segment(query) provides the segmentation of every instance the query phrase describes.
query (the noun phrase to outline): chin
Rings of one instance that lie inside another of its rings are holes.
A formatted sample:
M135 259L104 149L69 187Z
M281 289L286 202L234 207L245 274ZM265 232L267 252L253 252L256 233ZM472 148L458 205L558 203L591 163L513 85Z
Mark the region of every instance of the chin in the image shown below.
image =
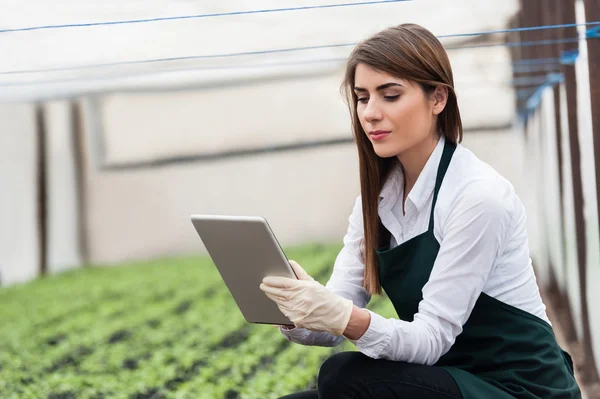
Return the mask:
M378 157L383 158L388 158L395 157L399 154L397 153L399 152L388 149L375 149L375 152Z
M377 145L377 144L373 146L374 152L381 158L387 158L396 157L399 153L398 149L396 148L392 148L391 146L381 145Z

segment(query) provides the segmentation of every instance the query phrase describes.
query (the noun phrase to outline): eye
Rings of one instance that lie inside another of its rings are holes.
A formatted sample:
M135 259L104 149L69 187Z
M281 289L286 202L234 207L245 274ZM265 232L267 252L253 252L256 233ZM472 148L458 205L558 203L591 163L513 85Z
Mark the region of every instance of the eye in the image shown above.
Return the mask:
M368 103L369 99L368 97L357 98L358 103L364 104Z
M384 96L384 98L386 101L390 101L391 102L396 100L401 96L399 95L394 95L392 96Z

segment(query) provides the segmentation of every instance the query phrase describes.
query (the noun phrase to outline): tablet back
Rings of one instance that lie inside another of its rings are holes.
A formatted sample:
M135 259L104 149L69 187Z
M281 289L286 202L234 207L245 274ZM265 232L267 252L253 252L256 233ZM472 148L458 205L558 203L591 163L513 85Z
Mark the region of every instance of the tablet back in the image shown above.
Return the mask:
M194 226L227 287L231 293L239 309L247 321L251 323L289 325L293 323L279 310L277 306L259 287L264 277L271 276L296 277L285 255L265 219L261 217L247 216L200 215L192 215L191 219Z

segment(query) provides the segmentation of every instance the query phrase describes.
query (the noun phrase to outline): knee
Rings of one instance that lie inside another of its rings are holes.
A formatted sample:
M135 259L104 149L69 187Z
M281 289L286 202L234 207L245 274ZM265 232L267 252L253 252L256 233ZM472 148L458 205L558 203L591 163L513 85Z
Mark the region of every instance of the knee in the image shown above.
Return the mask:
M368 358L360 352L342 352L333 355L326 360L322 365L319 370L317 387L320 397L329 398L335 393L336 397L345 397L343 393L351 393L354 389L361 372L360 372Z

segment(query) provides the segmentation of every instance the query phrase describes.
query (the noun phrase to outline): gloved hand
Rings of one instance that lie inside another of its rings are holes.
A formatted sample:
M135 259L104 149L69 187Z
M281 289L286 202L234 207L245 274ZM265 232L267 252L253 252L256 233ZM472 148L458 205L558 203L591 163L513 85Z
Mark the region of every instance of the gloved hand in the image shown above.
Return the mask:
M348 324L353 307L352 301L335 294L308 275L301 266L294 261L289 261L299 279L292 279L284 277L270 276L263 279L260 288L268 297L274 301L282 312L293 322L296 327L304 328L314 331L326 331L337 336L342 335Z

